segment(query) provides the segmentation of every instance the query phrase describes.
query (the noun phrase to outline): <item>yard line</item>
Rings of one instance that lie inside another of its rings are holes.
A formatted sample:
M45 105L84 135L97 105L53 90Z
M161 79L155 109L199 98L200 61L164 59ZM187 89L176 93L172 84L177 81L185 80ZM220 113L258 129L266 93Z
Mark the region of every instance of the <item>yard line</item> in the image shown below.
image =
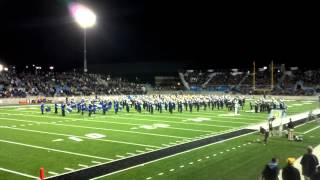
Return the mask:
M102 128L92 127L76 125L62 124L57 123L53 124L49 122L41 122L41 124L45 124L59 126L73 127L87 129L103 130L106 131L124 132L127 133L140 134L154 136L169 137L174 138L181 139L188 138L186 137L177 136L169 135L160 134L150 133L141 132L133 131L122 130L114 129ZM10 118L0 118L1 119L16 121L23 122L36 122L34 121L26 120L22 120Z
M80 164L78 164L78 166L82 167L86 167L84 168L88 167L88 165Z
M134 153L127 153L125 154L132 155L137 155Z
M74 171L74 169L70 168L63 168L66 170L70 171Z
M149 151L153 151L155 149L148 148L144 148Z
M24 131L31 132L46 134L56 135L69 137L71 136L86 139L97 141L111 142L114 143L125 144L139 146L146 147L157 148L161 148L158 146L148 145L135 143L120 141L113 140L101 139L95 139L84 136L79 136L67 134L55 133L43 131L34 130L18 128L13 128L4 126L0 126L0 128L6 128L11 129Z
M221 125L203 124L205 123L200 124L196 123L180 122L175 121L157 120L150 119L136 118L131 118L118 116L114 117L110 117L109 115L109 118L116 119L131 119L140 121L155 122L163 122L177 124L182 124L195 125L202 126L215 127L228 128L232 128L235 126L225 126ZM22 114L3 113L0 113L0 114L9 115L26 116L35 117L44 118L42 117L53 119L57 119L57 117L47 116L30 115ZM79 119L64 117L66 119L73 119L74 122L75 120L82 121L95 122L108 123L119 123L117 122L105 121L87 120ZM95 118L98 119L102 119L100 118Z
M251 124L253 123L245 122L236 122L220 120L216 120L214 118L228 119L234 119L245 120L253 122L260 122L256 120L258 119L256 118L253 119L252 116L248 118L243 117L225 116L214 116L214 117L213 119L212 114L206 116L202 115L205 113L200 113L198 114L179 114L179 116L171 115L151 115L154 117L166 118L177 119L190 119L190 115L192 117L199 117L199 116L207 118L211 118L212 119L207 121L220 122L237 123L247 124ZM142 115L136 114L131 114L130 115L136 116L140 116ZM228 113L227 111L226 113ZM143 117L145 117L144 115ZM261 120L263 120L262 118ZM129 118L130 120L130 117Z
M304 132L303 134L306 134L319 128L320 128L320 126L318 126L316 127Z
M92 163L97 164L101 164L102 162L95 161L91 161Z
M117 155L116 156L116 157L121 158L125 158L127 156Z
M38 177L23 173L11 170L0 167L0 171L4 171L10 173L22 176L34 179L38 179Z
M48 171L48 174L57 175L59 174L57 173L52 171Z
M136 152L140 153L144 153L145 151L140 150L136 150Z
M52 142L56 142L63 141L63 139L56 139L52 140Z
M4 140L0 139L0 142L11 144L12 144L28 147L39 149L48 150L52 151L57 152L68 154L70 154L78 156L88 157L98 159L106 160L110 160L111 159L107 158L95 156L79 153L78 153L67 151L55 149L44 147L33 145L27 144L11 141Z

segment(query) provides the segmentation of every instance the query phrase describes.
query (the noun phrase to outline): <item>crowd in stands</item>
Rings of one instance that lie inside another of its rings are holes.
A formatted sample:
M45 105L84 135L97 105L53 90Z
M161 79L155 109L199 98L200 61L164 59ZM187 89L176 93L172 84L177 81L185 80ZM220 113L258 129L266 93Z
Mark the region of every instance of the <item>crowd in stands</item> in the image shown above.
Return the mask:
M239 92L244 94L259 93L267 93L263 91L264 89L272 94L277 95L313 95L320 92L320 69L310 70L299 69L293 70L280 71L280 69L275 69L273 75L274 77L273 82L274 86L272 91L268 91L271 89L271 72L267 69L261 68L256 70L255 83L256 90L261 90L259 91L254 91L252 87L253 87L253 79L252 72L248 71L248 69L234 70L217 70L209 72L208 70L188 70L183 73L185 81L187 81L192 90L226 91L227 92Z
M46 72L38 72L38 74L30 73L18 73L8 71L0 73L0 97L15 97L36 96L40 95L47 96L81 95L104 94L143 94L147 92L143 85L127 81L122 78L112 78L108 75L94 74L87 74L71 72L60 73ZM204 90L211 91L236 92L244 94L252 94L257 93L264 94L264 91L254 91L252 87L252 73L246 69L229 70L192 70L180 71L180 77L178 76L173 79L163 80L162 83L155 85L153 89L158 91L169 90L186 90L185 84L187 83L191 91L200 91ZM274 90L266 92L275 95L313 95L320 92L320 69L310 70L296 69L283 72L276 70L274 73ZM255 79L256 89L270 89L271 79L270 71L257 69Z
M111 78L107 75L89 74L78 73L70 72L59 73L47 72L38 72L38 74L28 73L20 73L10 72L0 72L0 97L15 97L38 96L40 95L45 96L56 96L83 95L106 94L142 94L147 93L143 85L127 81L121 78Z

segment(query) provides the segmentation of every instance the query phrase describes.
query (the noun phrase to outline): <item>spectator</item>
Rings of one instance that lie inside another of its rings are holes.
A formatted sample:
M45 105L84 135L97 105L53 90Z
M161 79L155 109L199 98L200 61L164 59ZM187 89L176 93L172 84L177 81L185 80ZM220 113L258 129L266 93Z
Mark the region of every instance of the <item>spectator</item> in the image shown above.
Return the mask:
M300 164L302 165L302 173L304 176L305 180L310 180L311 177L316 174L316 168L319 164L318 160L316 156L312 154L313 149L310 145L307 149L307 153L305 154L301 160Z
M288 130L289 128L288 133L288 140L292 141L293 139L294 141L293 134L294 124L291 119L290 117L290 120L288 124Z
M268 163L265 167L262 173L262 180L278 180L279 169L278 166L278 160L276 158L272 158L271 162Z
M295 158L288 158L287 161L287 166L283 168L282 175L282 179L285 180L299 180L301 179L300 176L299 170L293 166L294 162L295 162Z

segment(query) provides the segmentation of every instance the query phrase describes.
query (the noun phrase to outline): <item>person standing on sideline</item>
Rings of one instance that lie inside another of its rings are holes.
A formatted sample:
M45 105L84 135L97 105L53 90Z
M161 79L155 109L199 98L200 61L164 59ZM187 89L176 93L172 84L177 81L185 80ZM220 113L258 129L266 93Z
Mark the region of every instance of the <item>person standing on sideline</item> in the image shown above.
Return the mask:
M301 160L300 163L302 166L302 173L304 176L305 180L310 180L311 177L316 174L316 168L319 163L317 157L313 154L312 153L313 149L310 145L307 149L307 153L305 154L304 155Z
M261 180L278 180L279 169L278 164L278 160L276 158L272 158L271 162L268 163L265 167L262 173L262 177Z
M290 120L288 124L288 140L293 141L294 140L293 135L294 124L291 119L290 117Z
M287 161L287 166L283 168L282 173L282 179L285 180L301 180L299 170L293 166L294 162L295 162L295 158L288 158Z
M267 128L264 133L264 140L265 146L267 143L267 141L269 137L269 131Z

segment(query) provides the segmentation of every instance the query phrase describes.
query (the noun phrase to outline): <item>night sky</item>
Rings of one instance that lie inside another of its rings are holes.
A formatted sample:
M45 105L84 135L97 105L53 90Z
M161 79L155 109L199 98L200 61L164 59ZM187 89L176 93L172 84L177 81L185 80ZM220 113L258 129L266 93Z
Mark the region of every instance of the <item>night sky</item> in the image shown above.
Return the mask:
M148 62L183 63L187 62L196 68L250 67L254 59L260 65L268 64L272 59L277 63L285 63L293 66L297 65L311 67L316 66L319 59L319 23L317 11L305 8L298 5L294 7L277 5L257 4L216 4L208 2L194 1L124 0L92 0L88 1L78 1L90 6L97 14L97 25L88 31L88 65L102 64ZM16 65L36 64L45 66L54 65L57 70L70 70L76 67L82 67L83 57L83 33L81 28L77 25L69 14L68 5L71 1L65 0L34 0L28 1L0 0L0 7L0 58L2 63Z

